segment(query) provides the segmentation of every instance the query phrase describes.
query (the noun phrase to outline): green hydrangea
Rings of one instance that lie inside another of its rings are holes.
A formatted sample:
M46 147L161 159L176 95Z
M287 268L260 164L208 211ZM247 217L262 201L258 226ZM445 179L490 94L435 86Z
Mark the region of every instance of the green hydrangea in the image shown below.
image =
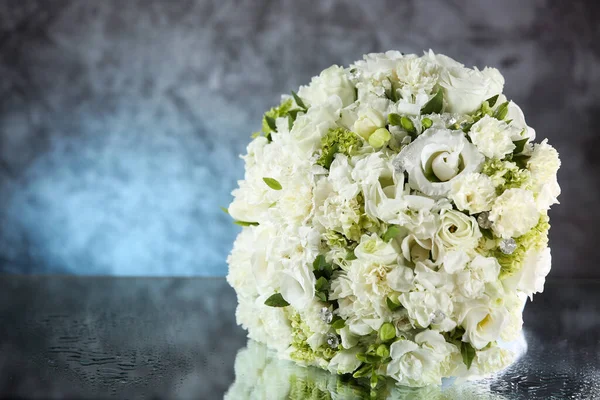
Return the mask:
M531 175L528 170L519 168L516 163L510 161L506 161L495 159L489 159L483 164L482 173L489 176L494 184L498 195L502 194L506 190L513 188L518 188L529 189L531 185Z
M362 146L362 142L358 135L348 129L342 128L334 128L329 130L325 136L321 139L322 151L321 155L317 161L317 164L322 166L328 169L333 161L335 154L340 153L350 156L358 149Z
M273 131L269 125L267 121L267 117L273 118L275 120L278 118L287 116L293 105L292 99L288 99L283 102L278 106L272 108L268 111L265 114L262 121L262 131L267 134Z
M338 349L333 349L328 346L324 345L315 350L313 350L307 342L307 340L313 333L308 326L301 318L298 312L288 316L292 330L292 340L291 345L294 349L290 355L291 359L302 363L311 364L318 364L319 360L330 361L335 355Z
M548 243L548 232L550 227L548 215L543 215L540 219L537 225L525 234L515 239L517 246L516 250L510 255L505 254L498 250L494 250L493 256L497 258L501 267L500 278L504 278L512 275L522 268L525 256L528 250L533 249L540 251L547 247Z

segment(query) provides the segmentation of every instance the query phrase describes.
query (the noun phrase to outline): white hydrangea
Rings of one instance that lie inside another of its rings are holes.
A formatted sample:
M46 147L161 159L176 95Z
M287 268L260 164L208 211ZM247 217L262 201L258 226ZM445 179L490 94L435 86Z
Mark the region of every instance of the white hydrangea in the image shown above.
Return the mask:
M523 189L509 189L495 199L488 219L493 223L492 228L495 234L503 238L517 237L523 235L538 223L540 216L538 212L533 194L531 191Z
M454 181L451 187L451 191L449 195L459 210L467 211L471 214L474 214L490 210L492 203L496 197L496 190L494 184L489 176L474 172L463 176L462 178Z
M486 115L473 125L469 133L469 136L480 152L489 158L496 158L501 159L506 155L513 152L516 147L512 140L515 133L513 129L504 122L492 117Z
M443 377L473 377L490 374L506 366L512 359L501 343L518 338L523 323L522 311L526 297L542 291L552 261L547 243L547 211L561 192L556 178L560 162L557 151L545 141L534 145L535 131L527 125L521 109L502 94L504 79L496 68L471 69L446 56L429 52L420 57L393 52L368 54L347 69L333 65L265 114L260 131L246 149L244 178L234 191L228 213L243 227L228 258L229 268L227 279L238 295L237 322L247 329L249 337L269 346L277 357L341 374L370 369L362 360L374 360L373 370L406 386L438 385ZM515 239L517 249L510 254L503 239ZM276 369L258 354L257 364ZM518 141L528 139L523 149L514 155ZM497 95L490 118L488 99ZM373 358L376 351L389 357ZM239 386L240 394L252 388Z

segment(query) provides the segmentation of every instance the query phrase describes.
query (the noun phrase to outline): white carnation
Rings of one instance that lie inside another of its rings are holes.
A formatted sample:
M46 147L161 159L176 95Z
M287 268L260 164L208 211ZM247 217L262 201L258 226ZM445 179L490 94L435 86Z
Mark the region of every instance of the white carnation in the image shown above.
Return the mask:
M508 189L495 200L491 211L489 215L489 220L493 222L492 228L495 234L503 238L518 237L524 234L536 225L540 218L532 192L524 189Z
M506 155L512 152L516 147L512 140L514 133L512 128L504 122L486 115L473 125L469 131L469 135L473 142L477 147L480 152L489 158L495 158L502 159Z
M447 316L451 315L453 310L453 304L448 294L440 291L426 291L422 292L415 292L403 293L399 298L401 303L407 310L411 321L415 327L427 328L431 323L434 314L437 310Z
M355 89L349 78L348 74L345 69L336 65L334 65L321 72L319 76L312 78L310 85L306 86L301 86L297 94L311 106L317 106L327 102L330 96L337 96L341 101L343 107L347 106L355 101Z
M490 210L492 203L496 197L496 189L490 177L483 174L474 172L463 176L461 179L455 179L451 187L450 197L459 209L474 214Z

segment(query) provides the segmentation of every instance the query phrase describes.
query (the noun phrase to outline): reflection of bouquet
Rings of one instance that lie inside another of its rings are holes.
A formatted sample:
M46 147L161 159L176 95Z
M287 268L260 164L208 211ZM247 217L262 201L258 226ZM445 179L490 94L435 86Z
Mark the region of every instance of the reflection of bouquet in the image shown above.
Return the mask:
M248 147L245 176L228 211L243 228L232 250L228 280L238 294L237 320L247 329L250 337L276 350L280 357L342 373L377 380L389 375L402 385L417 386L440 383L442 377L484 375L499 370L511 362L511 353L498 346L498 340L512 341L521 330L523 305L527 296L543 290L544 279L550 268L550 251L547 246L548 210L561 192L555 177L560 164L556 150L545 141L534 145L535 131L526 125L521 109L502 94L504 79L495 68L470 69L445 56L428 53L421 57L392 52L367 55L348 69L332 66L264 115L262 129Z
M239 351L235 363L235 380L226 393L224 400L301 400L324 399L355 400L368 398L394 400L406 399L417 400L438 400L454 398L473 399L492 399L504 397L491 394L488 386L464 382L460 385L436 386L429 386L422 388L413 388L396 386L391 378L382 379L372 388L368 378L353 378L348 375L333 375L316 368L299 366L289 361L278 359L275 353L264 345L250 340L247 347Z

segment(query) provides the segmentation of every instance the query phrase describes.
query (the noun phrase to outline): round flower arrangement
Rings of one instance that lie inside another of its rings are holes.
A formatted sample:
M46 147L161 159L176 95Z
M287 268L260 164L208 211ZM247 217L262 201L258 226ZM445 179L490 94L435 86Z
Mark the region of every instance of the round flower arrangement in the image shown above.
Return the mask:
M547 213L561 191L556 177L560 162L557 151L545 141L534 145L535 131L527 125L521 109L502 94L504 78L496 68L470 69L446 56L428 52L420 57L392 51L382 54L369 54L348 68L332 66L263 115L262 130L256 133L245 154L245 179L239 182L228 212L242 228L229 258L228 281L238 294L237 321L247 330L250 338L266 344L282 358L344 374L369 378L372 385L389 376L403 386L439 385L444 377L473 377L493 374L511 363L514 355L502 345L519 336L525 299L542 290L551 262L547 237L549 226Z

